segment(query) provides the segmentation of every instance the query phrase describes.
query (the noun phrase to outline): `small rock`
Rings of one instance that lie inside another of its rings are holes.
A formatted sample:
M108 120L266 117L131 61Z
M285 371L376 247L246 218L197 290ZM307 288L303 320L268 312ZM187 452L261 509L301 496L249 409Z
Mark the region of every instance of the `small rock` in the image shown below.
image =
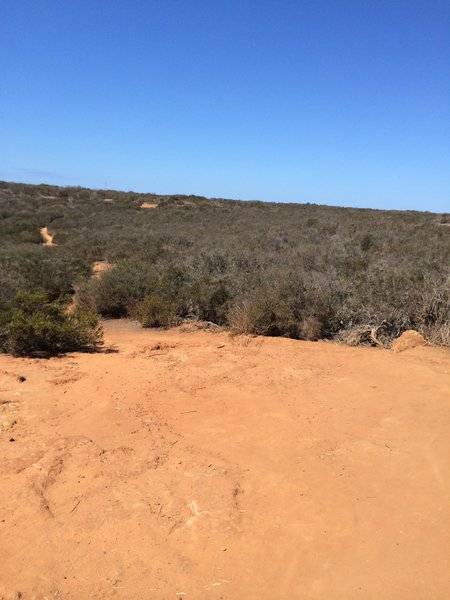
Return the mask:
M17 376L17 381L21 382L21 383L26 381L26 377L22 375L18 375L20 376Z
M423 346L426 345L426 341L420 333L414 330L407 330L400 335L392 344L392 350L397 353L419 346Z

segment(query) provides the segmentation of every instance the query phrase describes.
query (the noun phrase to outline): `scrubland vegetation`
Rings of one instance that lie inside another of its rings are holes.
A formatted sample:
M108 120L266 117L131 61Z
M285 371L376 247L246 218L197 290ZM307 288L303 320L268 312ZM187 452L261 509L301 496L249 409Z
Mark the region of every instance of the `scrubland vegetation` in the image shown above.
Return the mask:
M12 300L1 314L0 326L3 325L0 342L4 350L18 356L27 355L35 356L57 354L69 351L80 350L95 350L101 341L101 331L98 325L98 319L97 314L80 309L72 314L68 311L68 301L62 298L50 302L46 293L41 291L31 292L23 291L17 293Z
M4 350L20 353L94 347L98 342L97 316L112 317L133 316L145 326L169 326L187 319L207 320L235 331L310 340L335 339L354 344L385 344L410 327L421 332L431 343L450 345L450 229L447 216L429 213L352 209L305 204L301 205L235 201L188 196L168 196L76 188L0 183L0 345ZM91 276L91 264L104 259L115 266L96 279ZM54 238L55 246L42 246L39 230L46 225ZM76 310L68 315L66 309L72 295L76 294ZM57 343L52 342L52 326L63 328ZM158 204L156 208L140 209L142 203Z

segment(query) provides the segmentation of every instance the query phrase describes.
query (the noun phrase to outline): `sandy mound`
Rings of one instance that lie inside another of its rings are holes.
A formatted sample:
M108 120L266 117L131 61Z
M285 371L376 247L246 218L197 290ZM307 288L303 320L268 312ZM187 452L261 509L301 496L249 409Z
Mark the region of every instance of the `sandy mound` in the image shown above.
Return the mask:
M56 244L53 242L54 236L55 235L50 234L47 227L43 227L40 229L40 233L43 245L48 246L52 246Z
M143 202L140 207L140 208L145 209L153 209L158 207L158 204L155 203Z
M414 330L407 330L400 335L392 344L392 350L397 353L420 346L426 345L426 341L420 333Z
M128 321L105 321L105 344L116 352L72 355L47 360L0 357L0 598L82 600L158 600L182 598L200 600L325 600L449 598L450 523L450 424L448 351L427 347L403 356L401 362L391 351L271 338L231 337L227 333L143 330Z

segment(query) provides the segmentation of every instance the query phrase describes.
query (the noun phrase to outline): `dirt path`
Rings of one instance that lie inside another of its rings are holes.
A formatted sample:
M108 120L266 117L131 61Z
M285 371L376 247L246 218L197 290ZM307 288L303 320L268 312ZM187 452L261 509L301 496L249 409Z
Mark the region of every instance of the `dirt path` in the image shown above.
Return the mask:
M282 339L232 338L223 333L142 330L124 321L106 323L106 340L117 352L42 360L18 359L0 355L0 450L0 598L44 599L184 599L269 600L318 599L443 600L450 597L450 353L444 350L417 348L398 354L385 350L342 347L325 343L305 343Z
M100 260L102 261L97 261L92 264L92 277L97 279L100 278L103 273L111 269L114 265L111 263L105 260Z
M95 279L99 279L102 275L104 273L114 267L114 264L104 260L93 262L91 269L91 278ZM67 308L67 314L74 314L77 309L79 304L78 296L76 292L72 297L71 302Z
M53 241L54 237L54 235L50 234L47 227L43 227L40 229L40 233L42 240L43 245L47 246L51 246L56 245Z

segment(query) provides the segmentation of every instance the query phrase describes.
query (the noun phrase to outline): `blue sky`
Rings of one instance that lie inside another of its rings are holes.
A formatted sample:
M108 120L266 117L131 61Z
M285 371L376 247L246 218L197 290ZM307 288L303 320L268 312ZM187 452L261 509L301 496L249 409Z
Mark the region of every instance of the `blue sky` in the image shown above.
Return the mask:
M36 183L43 182L164 193L190 193L220 197L390 208L450 211L450 3L446 0L305 0L289 1L89 0L2 0L0 11L0 179Z

